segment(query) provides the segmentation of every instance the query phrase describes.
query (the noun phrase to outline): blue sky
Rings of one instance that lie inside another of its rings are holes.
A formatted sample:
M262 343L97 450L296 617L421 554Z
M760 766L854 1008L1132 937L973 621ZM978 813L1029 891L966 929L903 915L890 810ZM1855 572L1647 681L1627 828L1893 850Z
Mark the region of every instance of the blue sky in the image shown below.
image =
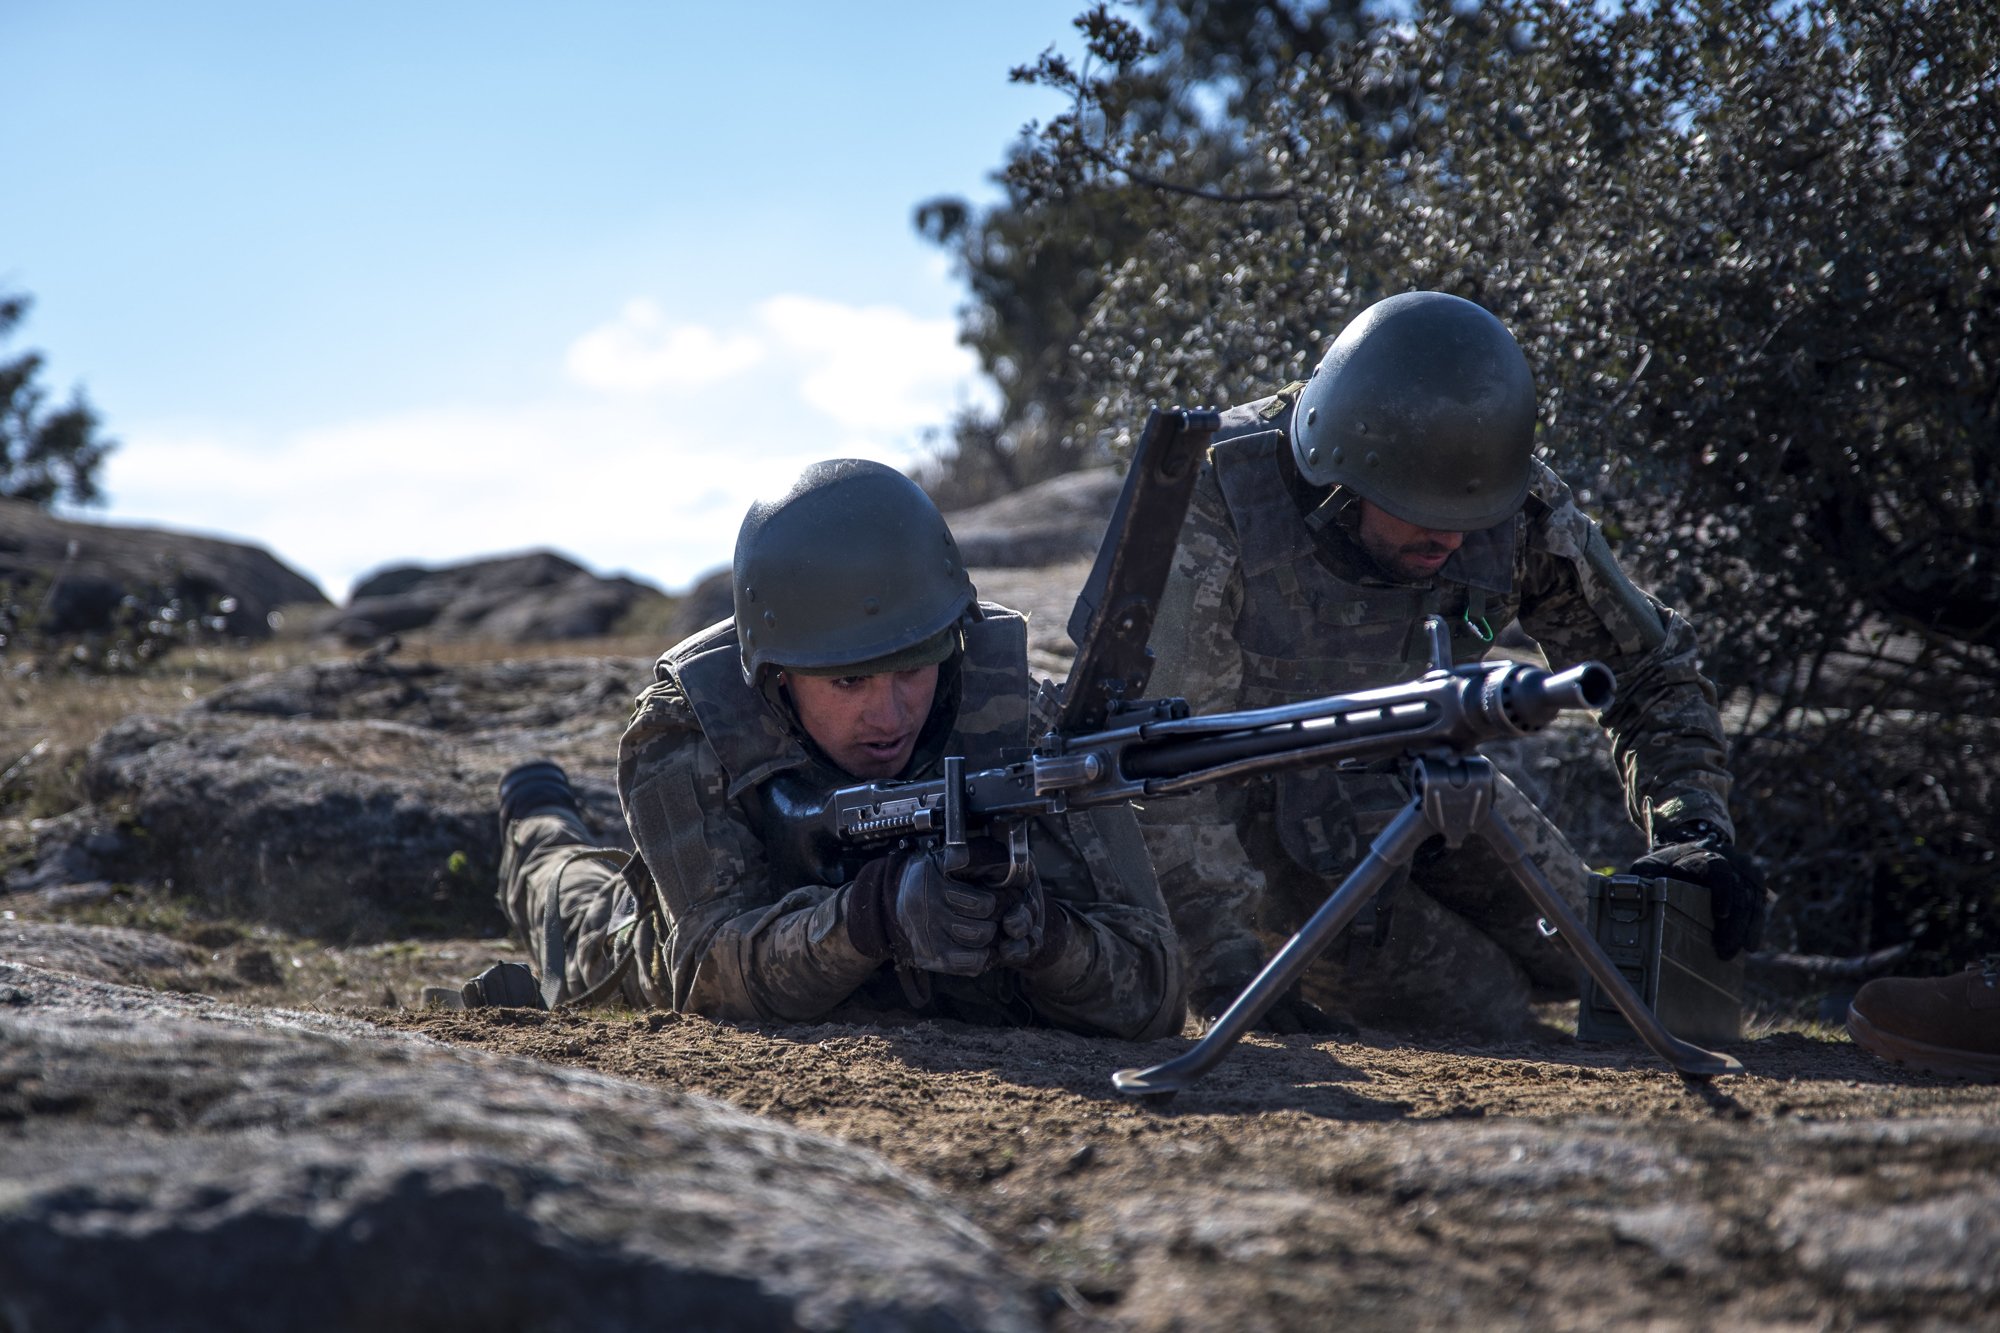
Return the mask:
M1008 84L1007 71L1053 43L1073 52L1079 0L732 7L674 3L114 3L89 0L0 0L9 87L0 116L0 284L37 302L15 342L47 354L44 382L61 396L80 383L122 445L105 469L110 518L234 536L264 544L338 597L369 568L547 546L675 588L724 560L746 502L815 458L851 453L907 465L955 408L990 394L954 333L962 290L909 225L915 204L938 193L991 199L989 177L1022 124L1061 109L1047 92Z

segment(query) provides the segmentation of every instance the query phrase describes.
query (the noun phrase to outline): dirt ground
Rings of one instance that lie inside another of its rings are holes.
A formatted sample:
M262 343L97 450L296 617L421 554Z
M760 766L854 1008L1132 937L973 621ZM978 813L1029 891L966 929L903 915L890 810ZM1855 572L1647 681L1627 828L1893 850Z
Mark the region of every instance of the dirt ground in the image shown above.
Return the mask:
M1877 1062L1835 1033L1775 1032L1732 1048L1751 1072L1705 1085L1684 1083L1640 1048L1582 1047L1566 1036L1504 1047L1417 1045L1375 1032L1354 1041L1253 1036L1203 1082L1162 1107L1133 1102L1111 1089L1114 1068L1153 1063L1186 1047L1186 1039L1141 1045L927 1022L753 1030L670 1014L395 1011L365 1016L435 1038L696 1092L870 1147L941 1188L1051 1284L1060 1328L1717 1327L2000 1326L2000 1302L1991 1286L1949 1270L1914 1302L1907 1281L1874 1290L1848 1270L1871 1262L1870 1241L1813 1235L1814 1209L1868 1209L1882 1189L1921 1210L2000 1177L2000 1090L1908 1074ZM1972 1266L1997 1242L1990 1193L1973 1213ZM1830 1175L1846 1196L1817 1201L1805 1178Z

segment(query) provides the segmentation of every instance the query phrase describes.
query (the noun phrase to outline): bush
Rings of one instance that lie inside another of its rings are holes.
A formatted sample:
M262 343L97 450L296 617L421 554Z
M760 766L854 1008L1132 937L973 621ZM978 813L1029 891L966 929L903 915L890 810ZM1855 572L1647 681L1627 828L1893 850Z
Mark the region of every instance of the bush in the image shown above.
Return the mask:
M1542 449L1602 519L1625 561L1701 626L1709 669L1725 689L1744 837L1784 896L1774 942L1815 952L1849 952L1911 938L1932 965L2000 947L1995 734L2000 685L2000 15L1977 0L1780 0L1596 7L1506 0L1473 8L1425 2L1409 18L1363 25L1288 64L1232 75L1201 122L1139 114L1173 60L1101 10L1086 15L1090 65L1046 61L1029 74L1075 98L1010 168L1019 227L1109 190L1143 195L1153 224L1107 270L1070 353L1084 391L1042 403L1045 418L1067 422L1070 454L1114 448L1151 403L1245 401L1303 373L1352 314L1394 291L1436 287L1481 302L1513 328L1539 375Z

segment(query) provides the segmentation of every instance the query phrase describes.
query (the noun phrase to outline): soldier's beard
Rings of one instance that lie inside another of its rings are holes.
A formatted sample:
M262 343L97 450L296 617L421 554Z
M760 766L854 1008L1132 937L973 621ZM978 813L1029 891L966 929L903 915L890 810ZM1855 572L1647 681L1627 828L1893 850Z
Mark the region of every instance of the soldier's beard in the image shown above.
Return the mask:
M1400 545L1364 540L1363 545L1372 559L1387 573L1398 579L1417 580L1433 576L1451 554L1454 548L1441 543L1427 541Z

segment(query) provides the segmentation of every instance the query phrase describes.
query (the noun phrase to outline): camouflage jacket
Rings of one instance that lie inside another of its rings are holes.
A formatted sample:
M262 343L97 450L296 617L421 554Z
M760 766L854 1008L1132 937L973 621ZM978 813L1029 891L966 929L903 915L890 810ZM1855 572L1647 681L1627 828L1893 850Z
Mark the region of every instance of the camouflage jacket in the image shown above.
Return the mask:
M655 667L655 683L642 693L620 747L619 788L626 815L652 884L647 906L655 916L656 956L645 959L651 988L674 1009L739 1021L810 1021L850 999L902 1009L910 1005L891 964L863 955L851 942L845 925L850 886L865 857L824 865L786 812L852 783L741 677L733 624L725 621L669 650ZM927 975L931 1011L943 1016L990 1023L1043 1022L1083 1032L1146 1040L1180 1030L1184 992L1176 943L1132 814L1120 809L1083 812L1033 825L1030 846L1051 911L1069 915L1068 948L1035 972L998 969L974 978ZM970 769L999 763L1001 750L1026 747L1033 694L1022 616L984 603L955 670L947 663L933 714L904 778L934 777L945 755L965 755Z
M1295 388L1227 412L1196 488L1151 640L1158 662L1149 693L1185 696L1198 712L1254 707L1409 680L1429 661L1423 618L1435 612L1447 617L1456 662L1484 655L1496 630L1517 619L1556 669L1595 658L1618 674L1617 698L1600 720L1609 734L1631 817L1644 830L1702 817L1729 831L1727 754L1712 686L1699 672L1695 634L1686 619L1634 587L1619 570L1596 523L1576 505L1565 482L1538 460L1524 509L1505 522L1467 537L1435 577L1414 584L1387 578L1351 535L1359 511L1351 493L1307 484L1290 461L1289 425ZM1307 869L1328 877L1346 873L1390 810L1408 799L1391 778L1305 770L1273 783L1273 815L1286 852ZM1226 826L1244 814L1228 793L1213 790L1151 805L1143 816L1156 868L1164 879L1193 863L1210 886L1241 885L1261 878ZM1178 890L1169 886L1178 926L1191 937Z

